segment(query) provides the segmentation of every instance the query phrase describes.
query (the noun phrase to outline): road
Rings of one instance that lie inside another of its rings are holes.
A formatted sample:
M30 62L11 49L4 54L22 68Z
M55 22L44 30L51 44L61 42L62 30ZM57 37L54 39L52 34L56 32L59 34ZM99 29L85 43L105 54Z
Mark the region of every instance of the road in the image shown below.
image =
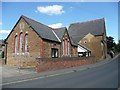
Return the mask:
M17 82L13 84L11 84L3 85L3 88L118 88L118 68L120 68L120 65L118 67L118 63L119 65L120 63L120 59L119 61L118 58L115 59L109 62L102 65L97 66L92 68L89 68L85 70L81 71L77 71L70 73L59 75L55 75L48 77L35 79L34 81L34 79L29 81L29 79L27 82L27 80L23 82Z

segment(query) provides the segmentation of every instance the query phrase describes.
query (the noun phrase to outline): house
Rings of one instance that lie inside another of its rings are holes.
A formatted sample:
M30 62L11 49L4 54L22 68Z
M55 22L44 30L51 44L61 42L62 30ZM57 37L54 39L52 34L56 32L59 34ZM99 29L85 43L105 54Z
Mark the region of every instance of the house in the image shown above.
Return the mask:
M73 41L77 43L78 43L79 47L78 45L78 54L82 54L79 56L88 56L88 54L96 57L96 59L101 59L106 58L107 52L106 38L106 34L105 21L103 17L102 19L98 19L84 22L76 23L71 24L68 29L68 34L69 32L70 37L72 37Z
M32 19L22 15L17 22L10 33L6 39L6 56L5 54L7 64L16 65L21 66L19 65L26 66L33 66L34 64L35 59L39 57L40 58L51 58L70 57L80 57L87 56L85 57L91 56L95 56L97 60L98 59L105 58L106 56L107 51L106 42L106 35L105 24L104 19L101 19L90 21L79 23L74 23L70 25L68 29L66 27L58 28L52 28L47 26Z
M22 65L32 66L34 62L35 58L50 58L67 57L73 57L77 56L77 45L73 43L72 43L67 30L66 27L55 29L54 29L36 21L31 19L27 17L22 15L18 21L15 25L10 33L6 39L7 47L7 60L6 58L7 64L16 65L21 65L22 62Z

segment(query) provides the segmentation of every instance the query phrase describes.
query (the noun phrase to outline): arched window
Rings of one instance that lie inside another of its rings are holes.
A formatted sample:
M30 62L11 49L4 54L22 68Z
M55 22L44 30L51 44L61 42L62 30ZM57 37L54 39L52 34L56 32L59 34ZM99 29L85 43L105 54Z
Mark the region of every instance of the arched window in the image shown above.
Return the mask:
M18 51L18 36L16 34L15 39L15 44L14 49L16 55Z
M20 33L20 52L23 52L23 33Z
M68 38L68 45L67 43L68 47L67 45L68 51L68 55L70 55L70 43Z
M63 56L64 54L64 38L62 44Z
M67 57L68 52L67 54L68 48L67 37L66 39L65 37L65 54Z
M63 55L68 56L66 55L70 55L70 42L68 38L63 39L63 43L62 41L63 46L62 44L63 50Z
M25 37L25 53L28 52L28 34L26 34Z

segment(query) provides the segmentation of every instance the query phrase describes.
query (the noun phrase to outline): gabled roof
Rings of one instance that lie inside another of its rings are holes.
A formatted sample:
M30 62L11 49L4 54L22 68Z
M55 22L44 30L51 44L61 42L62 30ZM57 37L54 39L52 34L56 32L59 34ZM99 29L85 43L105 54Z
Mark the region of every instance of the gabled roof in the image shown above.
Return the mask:
M67 28L66 27L62 27L64 28L54 29L55 34L56 33L60 40L62 40L65 30L67 30Z
M68 32L66 27L59 28L55 29L47 26L40 23L25 16L22 16L23 19L37 32L35 33L39 33L38 34L41 38L54 41L59 42L61 42L62 39L65 31L67 31ZM76 46L78 45L74 43L70 38L70 41L72 41L72 45Z
M68 31L69 35L73 38L73 41L74 39L76 43L77 42L79 41L85 36L89 33L90 33L95 36L99 35L103 35L105 32L105 23L104 18L100 19L84 22L78 23L74 23L69 26Z
M54 41L59 42L60 42L56 36L54 34L52 30L53 30L53 29L36 21L29 18L25 16L22 16L23 19L30 25L41 38Z
M78 43L76 42L75 41L71 36L70 38L71 44L75 46L78 46Z
M63 28L54 29L54 31L61 41L63 38L63 36L64 34L66 30L68 34L68 31L66 27L61 27ZM71 44L74 46L78 46L79 45L72 40L72 39L73 38L68 35L70 39Z
M100 19L86 22L78 23L71 24L68 29L68 31L66 27L60 28L55 29L45 25L34 20L22 15L16 24L13 28L12 30L6 39L7 40L10 35L14 30L14 29L22 17L28 25L42 38L45 39L57 42L61 42L63 36L65 31L67 31L70 38L71 44L75 46L77 46L79 41L89 33L93 34L94 35L103 35L104 32L105 34L105 24L104 19Z
M56 28L52 28L43 24L36 21L32 19L22 15L18 21L15 25L10 33L6 39L7 40L11 34L14 30L14 29L19 22L22 17L28 25L42 38L45 39L57 42L61 42L62 39L65 31L67 31L68 32L66 27L58 28L54 29ZM73 43L72 45L74 45Z

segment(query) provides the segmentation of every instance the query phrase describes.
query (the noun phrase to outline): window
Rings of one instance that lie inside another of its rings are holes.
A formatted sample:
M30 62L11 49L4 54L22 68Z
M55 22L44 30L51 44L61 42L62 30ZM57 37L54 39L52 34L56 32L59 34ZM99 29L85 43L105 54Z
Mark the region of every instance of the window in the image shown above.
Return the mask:
M28 34L26 34L25 37L25 53L29 52L28 51Z
M23 33L21 33L20 36L20 52L23 52Z
M70 55L70 49L69 51L70 47L70 43L68 39L68 41L67 44L68 42L67 46L68 50L67 48L68 52L67 50L68 53L66 54Z
M51 49L52 58L58 58L58 49L54 48Z
M15 53L16 55L18 51L18 36L16 34L15 39L15 47L14 45L15 49L14 47Z
M63 49L62 47L63 51L63 56L64 54L64 38L62 43L63 45Z
M63 47L63 55L68 56L66 55L70 55L70 42L68 38L63 39L63 43L62 41Z
M67 45L68 45L67 41L67 37L65 40L65 55L67 55L67 50L68 52L67 48L68 49Z

